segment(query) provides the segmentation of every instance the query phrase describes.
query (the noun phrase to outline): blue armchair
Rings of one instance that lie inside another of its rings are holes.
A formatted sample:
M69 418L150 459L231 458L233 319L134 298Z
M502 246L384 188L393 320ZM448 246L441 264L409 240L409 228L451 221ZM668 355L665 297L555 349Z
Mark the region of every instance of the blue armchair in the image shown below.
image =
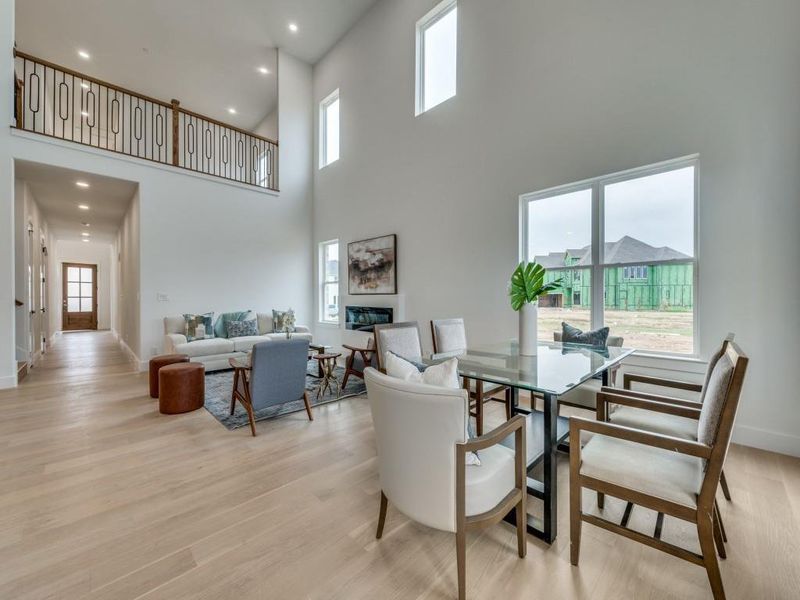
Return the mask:
M234 368L234 380L231 401L231 414L233 414L237 400L243 405L248 414L252 435L256 436L254 412L265 408L303 399L309 420L313 420L311 409L305 388L309 346L309 342L304 339L293 339L261 342L253 345L250 365L244 365L231 360L231 364Z

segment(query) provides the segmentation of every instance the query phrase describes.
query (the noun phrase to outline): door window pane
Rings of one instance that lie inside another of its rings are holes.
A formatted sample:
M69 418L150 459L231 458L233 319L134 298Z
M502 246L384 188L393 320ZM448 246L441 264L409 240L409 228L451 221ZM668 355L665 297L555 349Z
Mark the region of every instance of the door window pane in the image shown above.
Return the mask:
M92 269L88 268L81 268L81 282L92 282L93 279L92 274Z
M67 308L69 312L80 312L80 298L68 298L67 303Z
M92 298L80 298L80 312L92 312L93 308L92 306L93 302L92 303Z
M557 290L540 299L538 334L540 340L553 341L553 333L562 331L562 321L585 330L591 327L591 227L592 195L591 188L531 201L528 206L528 260L541 264L547 271L545 282L561 279L561 284Z
M67 296L72 297L80 296L80 283L67 283Z
M76 267L68 267L67 274L68 282L80 282L80 269Z
M93 283L81 283L81 297L87 297L91 298L93 295Z

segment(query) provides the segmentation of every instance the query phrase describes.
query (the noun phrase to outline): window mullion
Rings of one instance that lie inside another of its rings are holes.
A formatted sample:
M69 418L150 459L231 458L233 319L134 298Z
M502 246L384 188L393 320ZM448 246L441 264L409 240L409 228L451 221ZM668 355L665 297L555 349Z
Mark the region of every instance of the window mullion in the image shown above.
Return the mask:
M603 214L604 202L602 184L598 182L592 185L592 258L591 281L591 321L592 329L597 329L603 326L604 318L604 270L603 266L604 256Z

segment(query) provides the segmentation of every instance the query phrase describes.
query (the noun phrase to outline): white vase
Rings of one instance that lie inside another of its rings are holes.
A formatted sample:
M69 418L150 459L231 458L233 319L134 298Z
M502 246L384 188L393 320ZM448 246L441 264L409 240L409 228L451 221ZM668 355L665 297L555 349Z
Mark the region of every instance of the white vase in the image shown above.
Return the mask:
M538 303L525 303L519 311L519 354L523 356L534 356L537 354L538 338Z

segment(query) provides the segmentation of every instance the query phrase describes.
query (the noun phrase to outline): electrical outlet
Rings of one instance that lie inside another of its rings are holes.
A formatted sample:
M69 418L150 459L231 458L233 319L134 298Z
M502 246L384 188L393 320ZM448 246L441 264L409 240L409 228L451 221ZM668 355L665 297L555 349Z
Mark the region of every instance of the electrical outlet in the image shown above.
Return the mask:
M157 293L157 301L162 302L168 302L170 297L166 294L162 293Z

